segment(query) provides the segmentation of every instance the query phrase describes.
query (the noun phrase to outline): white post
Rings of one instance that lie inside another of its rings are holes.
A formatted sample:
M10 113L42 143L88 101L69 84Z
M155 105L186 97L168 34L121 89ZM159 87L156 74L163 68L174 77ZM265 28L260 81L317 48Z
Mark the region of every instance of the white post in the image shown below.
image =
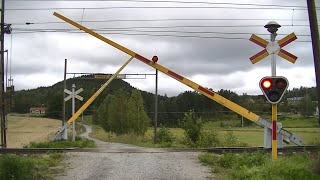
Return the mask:
M271 71L272 76L276 76L276 63L275 52L273 52L271 56L271 70L272 72ZM275 39L277 35L276 33L271 33L271 43L274 43L275 41Z
M74 115L75 111L75 84L72 84L72 115ZM72 141L75 141L75 134L76 136L75 127L75 122L73 122L72 132L73 130L72 135Z

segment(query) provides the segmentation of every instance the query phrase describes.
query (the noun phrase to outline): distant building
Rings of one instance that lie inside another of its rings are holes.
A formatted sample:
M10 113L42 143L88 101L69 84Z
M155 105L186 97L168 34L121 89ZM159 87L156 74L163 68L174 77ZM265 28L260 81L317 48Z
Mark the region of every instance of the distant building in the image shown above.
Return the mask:
M42 107L31 107L30 110L30 114L33 115L44 115L46 113L47 109L48 108Z
M294 97L290 98L287 98L287 101L293 103L297 103L301 101L302 101L303 97Z

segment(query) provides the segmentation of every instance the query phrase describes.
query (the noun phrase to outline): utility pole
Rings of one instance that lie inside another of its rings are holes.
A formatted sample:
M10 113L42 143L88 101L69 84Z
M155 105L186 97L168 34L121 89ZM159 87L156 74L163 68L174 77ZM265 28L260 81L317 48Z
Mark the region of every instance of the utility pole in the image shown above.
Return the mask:
M158 69L156 69L155 78L155 109L154 113L155 111L154 122L154 144L158 143L157 142L157 127L158 121L157 123L158 119ZM153 63L157 63L158 59L158 58L159 57L155 56L154 55L152 59Z
M1 5L1 44L1 144L2 148L3 148L7 147L6 138L6 126L5 103L5 99L4 80L4 35L5 31L4 22L4 14L5 0L2 0Z
M318 97L318 110L320 113L320 54L319 37L319 33L317 19L316 9L315 4L315 0L307 0L308 12L309 16L309 20L311 36L313 49L313 53L315 70L316 84L317 93ZM318 116L319 119L318 120L320 126L320 116Z
M66 122L66 103L64 99L65 99L65 93L63 93L63 112L62 116L63 115L62 125L63 127ZM63 92L66 88L66 82L67 66L67 59L65 59L64 74L64 81L63 85L64 83ZM66 140L67 138L67 130L64 130L61 134L61 139Z

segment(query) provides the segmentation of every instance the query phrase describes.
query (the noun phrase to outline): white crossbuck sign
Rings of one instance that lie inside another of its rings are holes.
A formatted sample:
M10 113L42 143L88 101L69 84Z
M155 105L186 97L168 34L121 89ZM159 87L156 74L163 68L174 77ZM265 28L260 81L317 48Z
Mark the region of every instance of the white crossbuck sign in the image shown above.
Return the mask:
M82 101L83 101L84 98L78 95L79 93L83 91L83 88L82 88L78 89L78 90L74 92L74 97L79 100ZM68 90L69 89L64 89L64 92L70 95L65 98L64 97L64 101L67 101L72 98L72 91Z

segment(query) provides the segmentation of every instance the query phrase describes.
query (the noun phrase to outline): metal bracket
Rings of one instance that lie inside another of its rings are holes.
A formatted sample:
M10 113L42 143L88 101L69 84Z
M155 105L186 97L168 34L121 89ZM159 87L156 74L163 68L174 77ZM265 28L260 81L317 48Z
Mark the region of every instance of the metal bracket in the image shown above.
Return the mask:
M299 146L303 145L304 143L303 144L303 140L302 138L297 136L282 128L277 128L277 132L281 134L286 138L288 139L293 143ZM264 127L268 127L266 128L272 129L272 123L269 121L262 118L258 118L260 119L256 122L259 126Z

